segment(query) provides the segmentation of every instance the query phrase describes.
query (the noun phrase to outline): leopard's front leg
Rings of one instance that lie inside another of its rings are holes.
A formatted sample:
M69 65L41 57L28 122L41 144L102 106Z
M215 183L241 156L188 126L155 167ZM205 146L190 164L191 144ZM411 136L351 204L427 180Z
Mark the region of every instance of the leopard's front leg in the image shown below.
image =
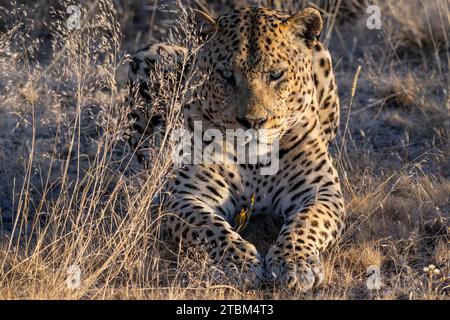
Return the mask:
M345 214L342 195L336 173L330 161L326 161L330 170L325 170L329 175L316 174L308 176L299 175L293 181L294 185L301 186L296 189L280 193L280 199L288 200L278 202L278 211L284 220L284 224L276 241L269 251L266 257L266 277L287 288L296 288L304 292L310 290L313 286L318 285L324 280L324 273L319 254L332 243L336 241L342 232L344 226L343 221ZM295 202L290 204L289 200Z
M180 171L171 188L172 194L167 205L164 225L167 232L176 242L185 243L192 247L196 247L206 251L215 264L221 267L229 280L238 285L258 285L263 276L263 260L254 245L242 238L229 223L234 215L236 206L227 181L210 167L206 166L191 166L187 169Z
M328 208L322 205L318 204L288 217L283 226L276 242L269 251L266 257L266 277L267 277L288 288L297 288L305 292L309 290L315 285L319 285L324 279L323 267L320 258L320 252L326 248L329 244L335 241L342 230L343 224L341 219L336 217Z

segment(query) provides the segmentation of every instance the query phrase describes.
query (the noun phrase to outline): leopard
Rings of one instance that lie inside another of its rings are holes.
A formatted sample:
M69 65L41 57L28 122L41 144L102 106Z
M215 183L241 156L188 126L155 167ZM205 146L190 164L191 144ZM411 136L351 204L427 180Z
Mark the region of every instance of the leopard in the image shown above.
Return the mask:
M320 38L323 27L323 20L319 10L309 7L290 14L259 6L238 8L215 19L203 12L196 11L202 35L207 39L198 52L192 67L207 76L192 94L193 98L183 108L184 124L189 132L194 131L196 122L200 122L203 128L213 128L221 132L232 129L271 132L256 139L270 148L277 144L278 170L273 174L261 174L268 162L212 163L188 163L177 168L167 187L167 200L164 205L165 218L164 229L172 240L205 251L213 263L241 285L259 286L264 282L274 283L283 288L307 292L321 284L325 277L321 254L338 241L343 232L346 213L339 176L329 149L338 132L340 110L339 95L330 52ZM188 53L188 49L168 44L159 43L147 46L133 56L129 75L130 92L150 100L149 77L163 55L181 62ZM244 209L250 206L252 214L263 218L276 217L283 222L275 240L264 256L255 245L244 238L236 224ZM161 126L161 117L150 116L141 110L132 114L137 135L130 143L133 149L138 149L139 141L157 126Z

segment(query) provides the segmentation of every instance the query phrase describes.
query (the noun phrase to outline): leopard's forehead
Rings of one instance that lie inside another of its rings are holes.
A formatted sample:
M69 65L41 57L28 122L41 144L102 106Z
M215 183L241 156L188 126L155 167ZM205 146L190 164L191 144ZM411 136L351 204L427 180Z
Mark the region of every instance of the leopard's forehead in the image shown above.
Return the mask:
M218 19L222 28L228 29L232 29L244 27L248 30L252 30L256 32L266 32L277 28L281 23L286 23L288 16L287 14L269 9L260 7L245 7L247 8L236 9L222 16Z
M291 50L293 46L290 42L291 34L288 28L288 16L287 14L264 8L256 7L250 7L235 10L223 16L218 19L218 30L216 36L214 49L224 58L233 56L240 64L255 65L259 64L265 60L270 63L274 63L288 59L287 51Z

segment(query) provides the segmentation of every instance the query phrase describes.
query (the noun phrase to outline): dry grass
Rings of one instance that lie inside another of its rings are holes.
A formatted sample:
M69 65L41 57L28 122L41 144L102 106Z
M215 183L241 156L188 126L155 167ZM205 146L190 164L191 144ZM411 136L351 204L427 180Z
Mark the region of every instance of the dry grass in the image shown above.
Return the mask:
M81 30L69 31L65 26L65 9L72 1L53 1L54 10L47 16L49 1L36 1L35 6L15 4L0 9L0 160L0 299L115 299L261 299L448 299L450 266L449 243L450 193L450 159L449 38L450 4L448 0L426 1L380 1L383 25L380 31L365 28L365 0L311 1L325 14L327 30L324 36L333 54L343 108L341 135L336 143L339 168L347 200L348 226L341 243L324 254L326 278L322 286L305 295L268 286L256 291L230 287L219 272L209 265L202 251L182 254L159 237L159 199L165 179L172 172L170 140L163 138L163 148L151 150L152 166L146 172L139 166L123 139L128 122L123 106L126 52L133 51L150 40L168 36L168 25L174 25L174 12L158 13L159 1L85 1L86 15ZM160 98L167 112L168 134L179 125L179 111L186 91L197 77L192 73L192 82L184 85L168 80ZM254 220L244 234L264 252L277 233L277 222ZM215 1L197 0L192 5L208 8L212 13L223 12L234 6L258 1ZM188 28L175 28L171 39L195 51L197 45ZM367 290L368 267L379 266L383 285L381 290ZM75 265L81 269L81 285L77 290L67 286L68 270ZM307 4L294 1L261 1L265 5L292 11ZM358 65L362 66L355 97L349 108L354 75ZM440 268L440 274L431 276L422 270L431 263ZM188 15L179 13L178 23L188 23Z

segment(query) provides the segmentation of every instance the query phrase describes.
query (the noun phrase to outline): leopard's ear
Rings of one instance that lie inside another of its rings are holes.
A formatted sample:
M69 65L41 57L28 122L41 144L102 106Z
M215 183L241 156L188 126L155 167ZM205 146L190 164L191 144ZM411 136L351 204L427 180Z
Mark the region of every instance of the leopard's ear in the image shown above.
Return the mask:
M217 29L217 25L216 20L203 11L197 10L198 9L193 9L193 10L197 24L197 28L201 35L206 37L213 34L216 30Z
M318 40L323 27L323 21L321 15L319 11L313 8L308 8L299 11L288 18L288 22L294 27L295 31L300 37L305 38L308 46L312 46L314 42Z

